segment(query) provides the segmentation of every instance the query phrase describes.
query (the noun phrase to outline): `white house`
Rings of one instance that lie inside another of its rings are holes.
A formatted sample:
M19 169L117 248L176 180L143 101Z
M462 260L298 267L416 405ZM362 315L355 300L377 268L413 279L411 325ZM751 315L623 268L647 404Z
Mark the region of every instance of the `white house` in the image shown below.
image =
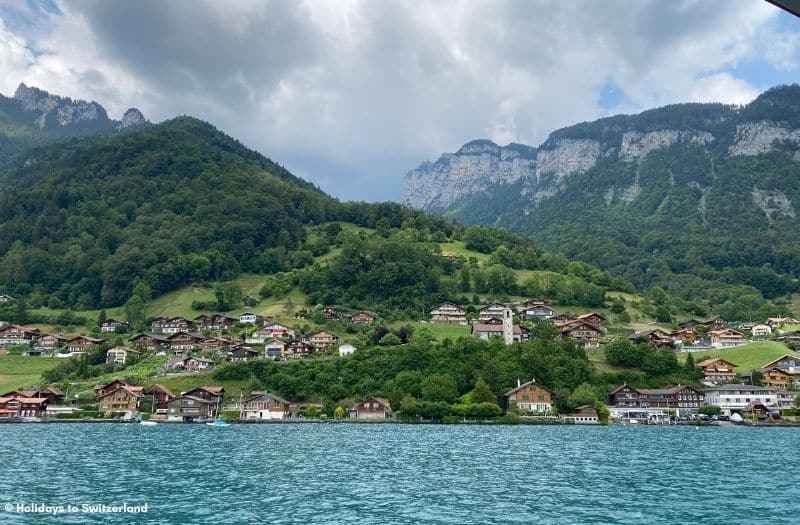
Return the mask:
M106 362L108 364L125 364L130 357L141 355L139 351L125 347L119 346L108 350Z
M771 335L773 329L769 325L763 324L758 324L753 326L751 332L754 337L763 337Z
M729 415L733 412L741 412L752 402L758 401L767 407L778 407L778 392L771 388L739 384L727 384L709 388L704 390L706 404L720 407L725 415Z
M339 355L342 356L346 356L351 354L355 352L357 349L356 347L350 344L344 343L346 344L339 345L338 349L339 351Z
M263 323L264 317L250 312L245 312L239 316L239 322L242 324L250 324L254 325Z

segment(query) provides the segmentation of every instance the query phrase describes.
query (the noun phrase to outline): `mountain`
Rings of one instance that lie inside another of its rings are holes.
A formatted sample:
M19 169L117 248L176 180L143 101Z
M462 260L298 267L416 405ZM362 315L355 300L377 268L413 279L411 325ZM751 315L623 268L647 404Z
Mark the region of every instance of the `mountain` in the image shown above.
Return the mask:
M800 269L800 240L796 235L800 221L800 85L774 87L744 107L715 104L678 104L650 110L637 115L619 115L556 130L538 148L515 144L501 147L487 140L470 141L454 154L444 154L435 162L425 162L407 174L403 202L420 209L438 212L460 221L506 227L517 233L533 236L541 245L591 263L631 281L643 291L655 284L688 301L730 286L745 285L738 293L772 299L798 289L796 278ZM731 292L709 298L712 306L736 299Z
M21 83L11 98L0 95L0 162L10 162L9 157L32 146L44 144L68 137L114 134L150 124L136 107L128 109L120 121L110 119L106 111L100 104L53 95L43 90Z

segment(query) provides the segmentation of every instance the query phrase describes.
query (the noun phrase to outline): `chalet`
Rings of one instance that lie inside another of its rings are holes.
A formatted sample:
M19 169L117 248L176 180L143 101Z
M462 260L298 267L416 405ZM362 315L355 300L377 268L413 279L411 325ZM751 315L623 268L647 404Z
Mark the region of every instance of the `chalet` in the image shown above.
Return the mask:
M538 306L548 306L551 304L548 300L541 298L532 298L518 304L516 307L517 311L521 313L524 309L532 308Z
M716 330L720 330L726 328L728 323L727 320L719 316L714 316L703 320L691 319L680 325L681 328L694 328L698 325L701 325L705 327L707 331Z
M778 403L777 392L775 389L750 385L736 384L726 384L705 389L704 391L706 404L717 406L721 408L723 413L729 415L735 412L741 413L747 408L750 403L757 401L768 407L777 407Z
M471 335L483 340L487 340L496 336L502 339L504 336L502 321L493 317L487 323L473 323L471 326ZM530 330L515 323L512 327L513 341L518 342L528 340L530 336Z
M766 337L772 334L772 329L769 325L763 324L758 324L753 326L751 330L753 337L761 338Z
M215 363L213 360L202 358L193 357L189 357L184 361L183 366L184 370L188 372L196 372L206 370L214 367Z
M432 322L451 323L457 323L466 324L466 313L464 309L457 305L448 302L439 305L430 310L430 319Z
M765 324L773 328L780 326L789 324L793 325L800 324L797 320L791 317L771 317L766 320Z
M0 419L35 417L40 417L44 415L46 411L48 402L47 398L41 397L0 397Z
M143 388L128 385L124 385L98 396L98 410L102 412L126 412L135 413L139 411L143 394Z
M579 346L586 348L595 348L599 346L599 340L600 328L590 322L582 320L576 320L561 324L555 325L561 333L562 337L570 337Z
M165 364L164 368L169 371L181 371L185 370L186 360L187 362L188 357L184 356L176 356L168 359Z
M188 423L213 419L218 413L220 403L204 398L185 394L167 401L167 421L184 422Z
M599 421L597 409L590 405L584 405L575 409L575 411L562 417L565 423L580 424L598 424Z
M124 322L113 319L107 319L101 323L100 327L100 331L106 333L126 332L128 329L128 324Z
M65 399L65 393L58 388L53 386L49 386L41 389L36 397L45 397L48 401L48 405L54 405L63 403Z
M260 353L257 351L252 349L251 347L240 345L235 348L228 354L227 359L229 361L246 361L254 359L259 357Z
M221 337L209 337L203 339L200 345L203 351L210 352L219 352L224 351L230 348L235 345L235 341L227 338Z
M253 392L254 395L243 403L242 414L242 419L247 420L266 420L283 419L289 416L290 412L290 402L274 394L263 392Z
M310 342L303 340L294 340L285 345L284 350L284 358L301 358L312 354L315 352L315 348Z
M52 353L65 345L69 338L56 334L41 334L36 340L34 344L34 348L47 353Z
M221 407L225 392L224 387L201 386L182 393L181 395L186 395L208 400L220 406Z
M199 316L194 319L194 324L198 330L212 330L219 331L228 329L234 326L236 322L236 319L220 314L206 315L205 314Z
M107 352L106 359L106 364L118 365L116 364L124 365L127 361L133 357L138 357L142 354L137 350L121 346L110 348Z
M763 386L770 387L782 390L793 390L800 387L800 370L792 372L776 367L770 367L768 368L762 368L760 371L762 375L762 382Z
M391 407L388 399L379 397L366 397L349 410L350 416L357 419L368 420L381 420L390 417L391 413Z
M608 405L614 407L635 408L640 407L641 392L625 384L622 385L611 390L606 396Z
M285 343L278 339L274 338L264 342L265 353L266 357L275 359L284 356Z
M789 354L784 354L784 355L764 365L761 369L774 368L778 368L790 373L800 373L800 357Z
M571 314L567 313L560 313L562 314L557 314L550 319L552 321L556 324L563 324L572 321L577 320L577 317Z
M638 331L628 336L628 339L633 342L646 341L652 345L659 348L668 348L673 349L677 346L676 342L671 333L661 329L653 329L655 330Z
M683 344L690 344L695 343L698 339L697 333L692 329L680 329L671 333L672 338L676 341L678 341Z
M153 332L167 334L175 334L179 332L188 332L191 328L190 323L187 319L180 317L164 318L160 317L151 322L151 329Z
M239 316L239 322L242 324L246 324L259 325L263 324L265 319L264 316L249 312L245 312Z
M143 391L143 394L147 396L152 396L153 402L153 410L164 410L168 409L168 402L176 397L172 391L163 385L159 384L154 384Z
M329 320L339 320L339 313L337 308L328 306L322 308L322 312L325 318Z
M91 348L94 348L103 343L105 340L86 336L77 336L67 341L67 348L72 353L82 353Z
M170 343L168 338L161 335L149 333L140 333L130 339L131 345L152 351L156 351L169 348Z
M495 303L488 305L481 308L478 313L478 319L481 321L487 321L494 318L498 319L502 319L504 311L508 308L506 305L499 303Z
M93 387L94 392L98 398L123 386L132 386L124 380L120 379L115 379L110 382L106 384L98 384Z
M713 348L728 348L742 345L747 343L747 341L741 333L733 329L725 328L726 329L714 330L709 331L710 343Z
M543 300L532 300L537 302L526 301L518 309L519 314L522 319L528 321L538 321L546 319L553 319L557 314L557 312L551 308L547 302Z
M353 354L357 349L355 346L346 343L339 346L338 350L340 356L345 356Z
M326 350L338 344L339 338L334 334L328 333L330 332L321 331L313 334L309 337L309 341L317 350L322 351Z
M677 409L683 412L697 412L700 407L704 404L704 392L688 386L679 385L660 389L639 389L640 397L640 406L644 408L658 408Z
M588 322L600 328L602 328L606 320L604 316L595 312L592 312L584 314L578 316L577 319L583 321Z
M7 398L27 398L40 397L38 391L34 389L29 389L25 390L15 390L9 391L0 395L0 397Z
M177 354L189 350L200 347L205 338L202 334L197 333L180 331L172 334L168 337L170 349Z
M720 383L729 382L733 380L735 376L735 369L737 365L729 361L719 358L712 358L702 361L696 365L702 369L704 376L704 382L715 384Z
M372 325L375 321L376 317L372 314L368 312L364 311L359 311L349 316L350 322L354 324L367 325L367 326Z
M39 336L43 335L37 328L30 328L18 325L8 325L1 329L0 330L0 346L15 345L28 345L35 341Z
M552 409L552 398L553 392L549 389L532 380L521 384L519 382L517 387L505 393L508 409L516 408L521 411L530 412L537 412L541 413L548 412Z
M800 345L800 331L789 331L783 333L777 337L777 340L783 342L788 342L793 343L796 345Z
M296 333L293 329L278 323L274 323L267 326L261 327L255 332L251 338L247 339L247 343L253 343L262 344L267 340L275 338L275 339L294 338Z

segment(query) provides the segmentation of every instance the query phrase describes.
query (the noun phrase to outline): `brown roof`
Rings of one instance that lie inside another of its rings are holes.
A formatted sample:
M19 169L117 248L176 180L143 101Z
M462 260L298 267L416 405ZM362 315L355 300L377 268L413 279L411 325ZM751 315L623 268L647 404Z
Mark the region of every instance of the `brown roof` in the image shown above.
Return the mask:
M371 396L369 396L362 399L358 404L363 403L371 399L376 401L383 405L387 411L391 411L391 406L389 401L387 398Z
M696 364L700 367L705 367L719 361L723 362L735 368L735 367L739 366L731 362L721 358L710 358Z
M640 390L629 386L630 385L624 384L612 389L609 393L609 395L613 395L617 393L626 387L640 394Z
M127 392L131 395L137 397L143 397L143 387L136 387L125 385L117 388L108 392L98 397L98 399L109 396L114 394L120 390L123 390Z
M764 365L763 365L762 369L766 369L771 367L776 363L788 357L793 359L800 360L800 357L795 355L789 354L785 354L780 357Z
M535 379L527 382L523 383L516 387L510 390L503 395L508 396L530 385L534 384L540 388L552 394L553 391L546 387L540 384L535 382Z
M164 393L174 398L173 392L162 384L155 384L147 388L144 392L145 394Z

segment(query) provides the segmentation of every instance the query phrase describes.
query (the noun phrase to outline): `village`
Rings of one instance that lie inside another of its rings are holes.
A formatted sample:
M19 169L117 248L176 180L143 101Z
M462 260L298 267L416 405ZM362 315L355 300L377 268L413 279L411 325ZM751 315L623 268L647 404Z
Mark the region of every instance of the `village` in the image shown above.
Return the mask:
M152 319L149 331L129 336L127 345L117 345L106 349L106 365L122 367L147 355L165 356L162 375L191 374L213 369L218 363L264 359L279 362L307 358L346 358L358 349L329 330L317 330L304 334L294 328L248 311L235 318L220 314L203 314L191 320L180 317ZM737 383L736 363L718 357L696 363L703 375L703 388L679 384L658 389L642 389L623 384L609 391L605 398L611 421L657 423L711 419L701 409L714 406L714 421L764 421L777 418L781 410L794 408L796 391L800 389L800 359L788 353L760 367L760 385ZM200 386L176 393L158 383L145 387L119 378L93 387L94 399L88 406L111 420L132 421L144 417L153 421L188 423L210 421L226 413L241 422L299 421L313 419L321 407L320 403L287 400L272 392L254 391L230 400L222 386ZM608 340L605 317L595 311L577 315L557 312L546 299L537 298L514 304L491 303L479 309L472 320L465 309L454 303L441 303L430 310L428 323L468 325L472 337L484 340L496 338L508 345L529 339L531 322L549 321L562 336L589 350ZM627 337L634 342L646 342L656 347L687 352L734 347L772 335L780 326L798 324L793 318L775 317L758 324L733 327L725 319L715 316L704 320L690 319L671 332L660 329L635 332ZM99 325L100 337L80 335L69 338L18 325L0 327L0 353L14 347L28 357L46 356L75 357L96 349L129 330L126 322L107 318ZM520 415L523 422L597 424L602 418L595 406L585 405L568 414L557 414L553 404L553 390L533 379L507 386L504 410ZM80 407L55 385L8 391L0 395L0 421L66 421ZM338 407L336 419L354 421L396 421L389 399L370 395L352 406ZM364 310L343 314L335 307L321 307L323 318L365 327L373 325L378 317ZM800 339L798 331L784 331L775 339L795 343Z

